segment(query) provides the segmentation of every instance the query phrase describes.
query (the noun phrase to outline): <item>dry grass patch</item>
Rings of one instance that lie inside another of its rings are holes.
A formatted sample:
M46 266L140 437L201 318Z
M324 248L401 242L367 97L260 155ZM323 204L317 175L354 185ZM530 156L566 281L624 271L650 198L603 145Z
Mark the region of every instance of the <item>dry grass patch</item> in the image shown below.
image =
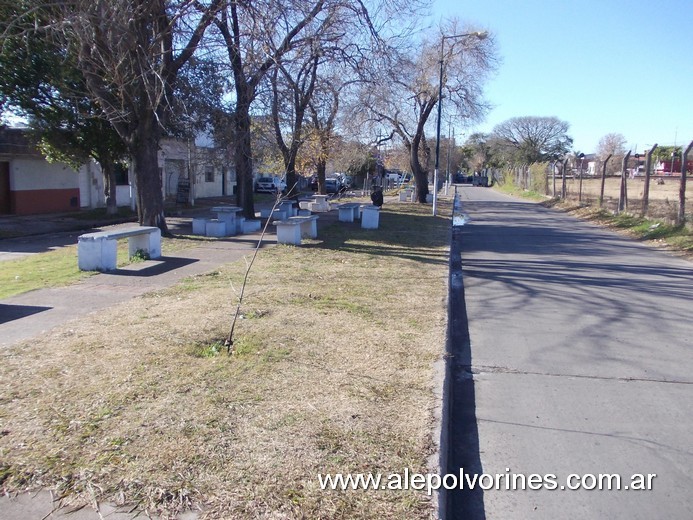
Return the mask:
M192 277L167 290L149 294L2 353L0 380L5 390L0 401L0 478L6 491L38 486L56 486L76 497L132 503L167 514L199 505L208 518L429 518L432 505L425 495L411 491L320 491L317 473L426 471L427 458L432 451L432 363L444 353L445 304L449 234L448 219L429 217L429 206L394 205L383 210L379 231L338 223L321 229L320 239L301 247L279 246L261 252L252 271L232 356L227 356L222 346L236 301L229 285L240 286L245 264L238 261L206 275ZM449 213L443 201L441 214Z

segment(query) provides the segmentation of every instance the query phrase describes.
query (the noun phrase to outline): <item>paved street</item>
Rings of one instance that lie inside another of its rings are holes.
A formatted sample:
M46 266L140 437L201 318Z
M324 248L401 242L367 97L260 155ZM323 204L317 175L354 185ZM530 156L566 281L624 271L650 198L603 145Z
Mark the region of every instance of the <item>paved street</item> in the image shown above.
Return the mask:
M558 490L495 491L451 494L449 518L531 519L661 518L686 520L693 517L693 265L561 213L501 195L489 189L458 187L463 209L472 220L459 231L469 337L457 344L451 439L452 473L460 465L489 474L554 474ZM559 490L570 474L620 474L623 485L631 485L631 474L655 474L652 491Z

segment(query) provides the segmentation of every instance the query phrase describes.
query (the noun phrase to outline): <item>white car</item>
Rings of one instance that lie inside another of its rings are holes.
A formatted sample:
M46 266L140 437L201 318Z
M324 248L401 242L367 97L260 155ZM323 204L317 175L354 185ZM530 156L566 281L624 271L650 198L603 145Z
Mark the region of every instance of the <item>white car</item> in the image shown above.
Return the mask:
M271 177L269 176L262 176L258 178L255 184L255 191L259 193L259 192L263 192L276 193L277 191L284 192L286 189L286 183L280 177L276 176Z

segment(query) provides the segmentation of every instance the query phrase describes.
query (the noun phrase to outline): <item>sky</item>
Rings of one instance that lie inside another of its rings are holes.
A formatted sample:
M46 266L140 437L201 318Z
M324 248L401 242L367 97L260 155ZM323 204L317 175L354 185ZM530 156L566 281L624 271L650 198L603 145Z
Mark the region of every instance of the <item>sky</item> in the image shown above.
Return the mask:
M656 2L639 0L435 0L431 21L454 17L478 30L487 30L493 35L501 62L495 76L487 83L486 99L494 106L483 123L465 130L466 135L474 131L490 132L495 125L513 117L526 116L554 116L571 124L568 133L574 139L573 150L588 153L596 152L600 138L609 133L622 133L633 153L642 152L656 143L660 145L689 144L693 138L693 0L660 0Z

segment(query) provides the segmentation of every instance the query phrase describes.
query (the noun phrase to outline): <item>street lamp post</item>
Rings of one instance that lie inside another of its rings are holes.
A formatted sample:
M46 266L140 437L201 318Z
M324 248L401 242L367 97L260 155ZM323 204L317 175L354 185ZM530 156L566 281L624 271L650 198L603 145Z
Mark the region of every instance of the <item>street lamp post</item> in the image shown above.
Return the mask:
M441 46L438 95L437 129L436 138L436 146L435 163L433 189L433 208L432 213L435 217L437 213L437 187L439 171L440 140L441 126L442 93L443 81L444 44L446 39L456 39L473 36L480 40L485 39L488 35L487 31L479 32L478 31L463 34L447 36L443 35L441 39Z

